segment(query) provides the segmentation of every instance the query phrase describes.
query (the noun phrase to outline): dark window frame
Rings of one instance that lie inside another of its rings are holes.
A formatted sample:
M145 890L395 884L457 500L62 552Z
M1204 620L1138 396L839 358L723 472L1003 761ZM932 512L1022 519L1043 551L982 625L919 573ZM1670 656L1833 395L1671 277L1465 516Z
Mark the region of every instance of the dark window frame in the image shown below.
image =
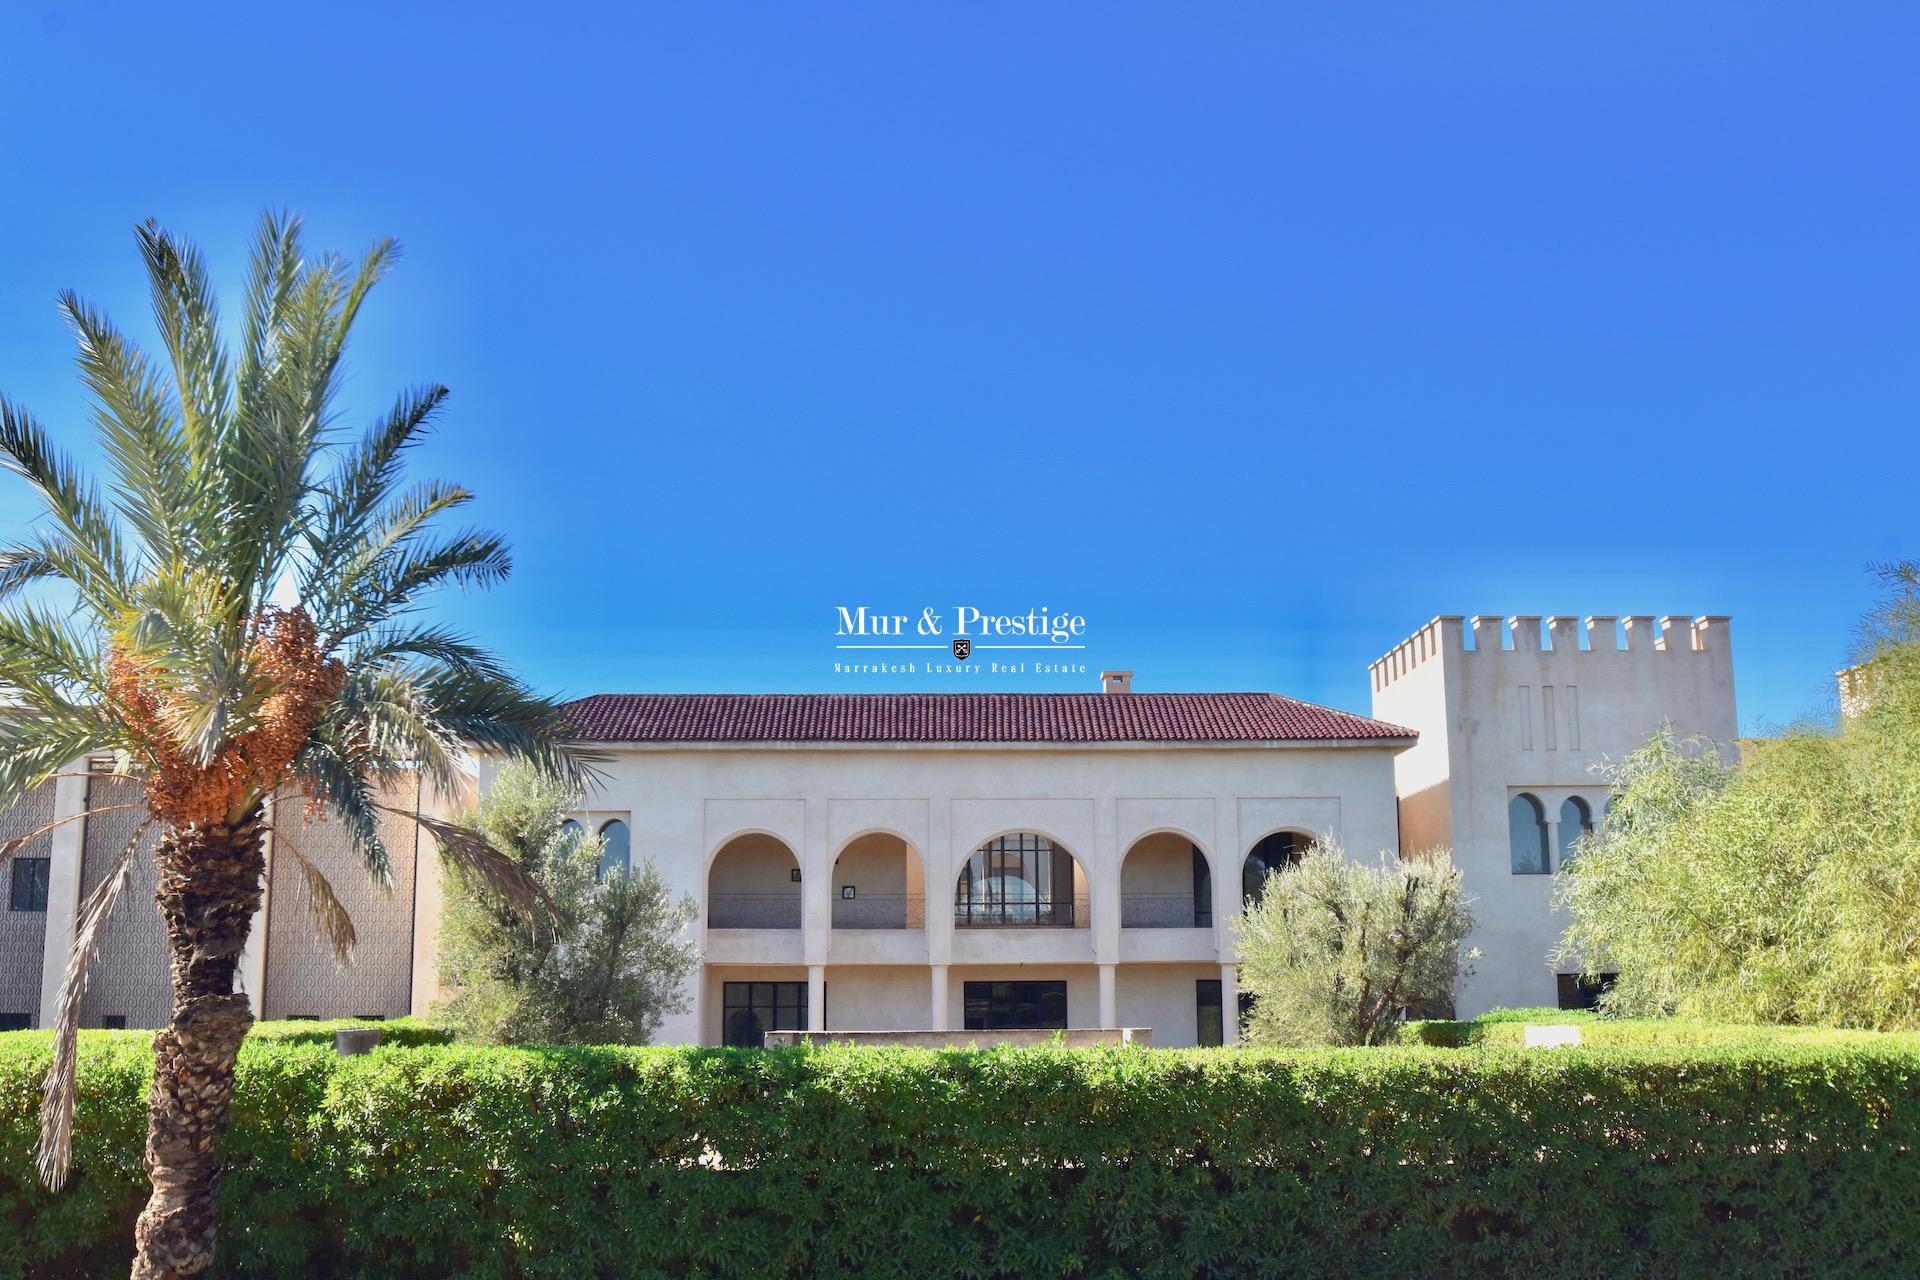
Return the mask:
M1064 980L976 980L963 983L963 1030L1063 1030L1068 1028L1068 983Z
M1224 1011L1221 979L1196 979L1196 1043L1204 1048L1224 1045Z
M764 1045L764 1032L772 1030L808 1030L808 981L786 981L747 980L723 982L722 998L722 1044L729 1047L758 1048ZM749 1016L756 1031L750 1034L744 1021L736 1023L736 1015Z
M12 860L9 907L12 912L44 912L48 911L51 857L33 857L19 856Z

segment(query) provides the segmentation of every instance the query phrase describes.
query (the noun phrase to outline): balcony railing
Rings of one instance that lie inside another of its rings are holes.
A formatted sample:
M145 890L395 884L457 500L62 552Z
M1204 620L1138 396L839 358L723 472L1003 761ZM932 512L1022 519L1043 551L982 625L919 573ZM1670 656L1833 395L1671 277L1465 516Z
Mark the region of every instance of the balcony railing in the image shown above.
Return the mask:
M962 899L955 902L953 919L956 927L1072 927L1087 919L1088 901L1086 897L1059 896L1007 901Z
M832 901L832 927L838 929L925 929L925 898L920 895L863 894L855 898L837 898Z
M1121 925L1125 928L1211 928L1211 902L1198 901L1190 894L1123 894L1121 905Z
M798 929L802 927L802 900L798 894L725 894L712 894L708 901L708 924L710 928L731 929Z

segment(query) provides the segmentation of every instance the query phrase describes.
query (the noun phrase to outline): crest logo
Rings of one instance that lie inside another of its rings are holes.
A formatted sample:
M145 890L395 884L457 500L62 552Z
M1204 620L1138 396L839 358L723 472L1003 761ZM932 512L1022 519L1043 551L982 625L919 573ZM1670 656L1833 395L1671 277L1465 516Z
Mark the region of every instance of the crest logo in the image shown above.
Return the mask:
M972 640L966 637L956 637L952 642L952 652L955 659L964 661L970 657Z

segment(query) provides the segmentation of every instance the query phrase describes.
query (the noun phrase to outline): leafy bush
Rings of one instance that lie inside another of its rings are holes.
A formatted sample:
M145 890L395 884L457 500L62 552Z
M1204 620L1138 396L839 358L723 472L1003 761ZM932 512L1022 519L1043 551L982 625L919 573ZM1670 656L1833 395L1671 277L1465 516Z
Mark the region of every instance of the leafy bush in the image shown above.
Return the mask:
M1024 1049L983 1051L416 1047L341 1060L319 1045L260 1038L242 1049L223 1205L220 1272L237 1276L990 1275L1893 1275L1920 1268L1920 1198L1912 1195L1911 1154L1920 1140L1920 1049L1912 1037L1866 1037L1837 1044L1744 1045L1701 1049L1190 1051ZM57 1199L37 1187L29 1160L46 1035L0 1036L0 1239L0 1276L124 1274L125 1236L139 1199L147 1056L142 1035L87 1035L74 1183Z
M1337 846L1322 841L1288 870L1269 873L1259 897L1233 922L1239 960L1239 989L1253 1000L1243 1031L1248 1044L1271 1046L1363 1045L1390 1042L1407 1006L1442 1003L1450 1009L1455 983L1478 953L1461 951L1474 920L1459 872L1444 849L1401 860L1384 855L1374 867L1349 860Z
M439 977L459 993L439 1012L466 1038L495 1043L646 1044L666 1014L686 1009L685 981L698 966L697 949L687 930L698 909L690 895L678 900L650 861L636 871L601 869L604 841L566 818L582 799L576 787L527 765L504 768L478 806L463 822L516 860L548 895L553 911L532 916L488 884L451 867L439 941Z
M1600 1017L1584 1011L1538 1010L1498 1010L1471 1021L1418 1021L1402 1024L1398 1039L1401 1044L1447 1047L1524 1045L1526 1024L1579 1024L1583 1047L1635 1049L1712 1046L1741 1047L1848 1045L1907 1045L1920 1053L1920 1034L1904 1033L1889 1035L1855 1030L1791 1026L1716 1024L1684 1019L1635 1019Z
M383 1031L382 1045L412 1047L452 1043L453 1031L434 1022L408 1017L382 1020L351 1019L325 1020L297 1019L256 1023L249 1032L249 1039L284 1044L315 1044L332 1048L335 1042L335 1032L343 1028L378 1027Z
M1572 915L1556 968L1578 962L1589 975L1618 974L1600 1002L1610 1011L1629 1014L1669 1013L1721 1022L1838 1025L1883 1030L1920 1030L1920 962L1916 962L1914 923L1920 912L1920 564L1887 570L1892 595L1864 628L1859 664L1843 674L1849 694L1837 731L1805 728L1742 744L1740 768L1730 767L1711 743L1677 741L1666 730L1609 770L1614 796L1601 825L1556 879L1556 896Z

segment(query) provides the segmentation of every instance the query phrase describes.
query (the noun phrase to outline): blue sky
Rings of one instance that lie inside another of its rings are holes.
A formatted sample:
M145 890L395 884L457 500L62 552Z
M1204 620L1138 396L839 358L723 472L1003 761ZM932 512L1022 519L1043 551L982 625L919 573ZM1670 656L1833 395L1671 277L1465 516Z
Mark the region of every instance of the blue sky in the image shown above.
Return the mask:
M1087 665L1135 667L1140 688L1266 688L1366 710L1366 664L1435 613L1732 613L1742 726L1784 721L1817 703L1871 592L1869 561L1920 552L1912 510L1920 325L1920 178L1911 159L1920 12L1909 4L701 6L250 6L29 1L0 15L0 128L9 196L0 206L0 386L84 452L85 420L53 296L75 286L141 336L151 332L129 228L148 214L202 242L235 298L245 236L266 204L303 211L313 244L355 250L392 233L408 254L359 327L344 421L356 430L405 383L447 382L453 411L418 466L478 489L477 519L511 538L519 567L508 587L443 605L548 689L1092 688L1090 678L849 681L830 674L835 605L1074 611L1089 619ZM28 517L19 487L2 488L0 523Z

